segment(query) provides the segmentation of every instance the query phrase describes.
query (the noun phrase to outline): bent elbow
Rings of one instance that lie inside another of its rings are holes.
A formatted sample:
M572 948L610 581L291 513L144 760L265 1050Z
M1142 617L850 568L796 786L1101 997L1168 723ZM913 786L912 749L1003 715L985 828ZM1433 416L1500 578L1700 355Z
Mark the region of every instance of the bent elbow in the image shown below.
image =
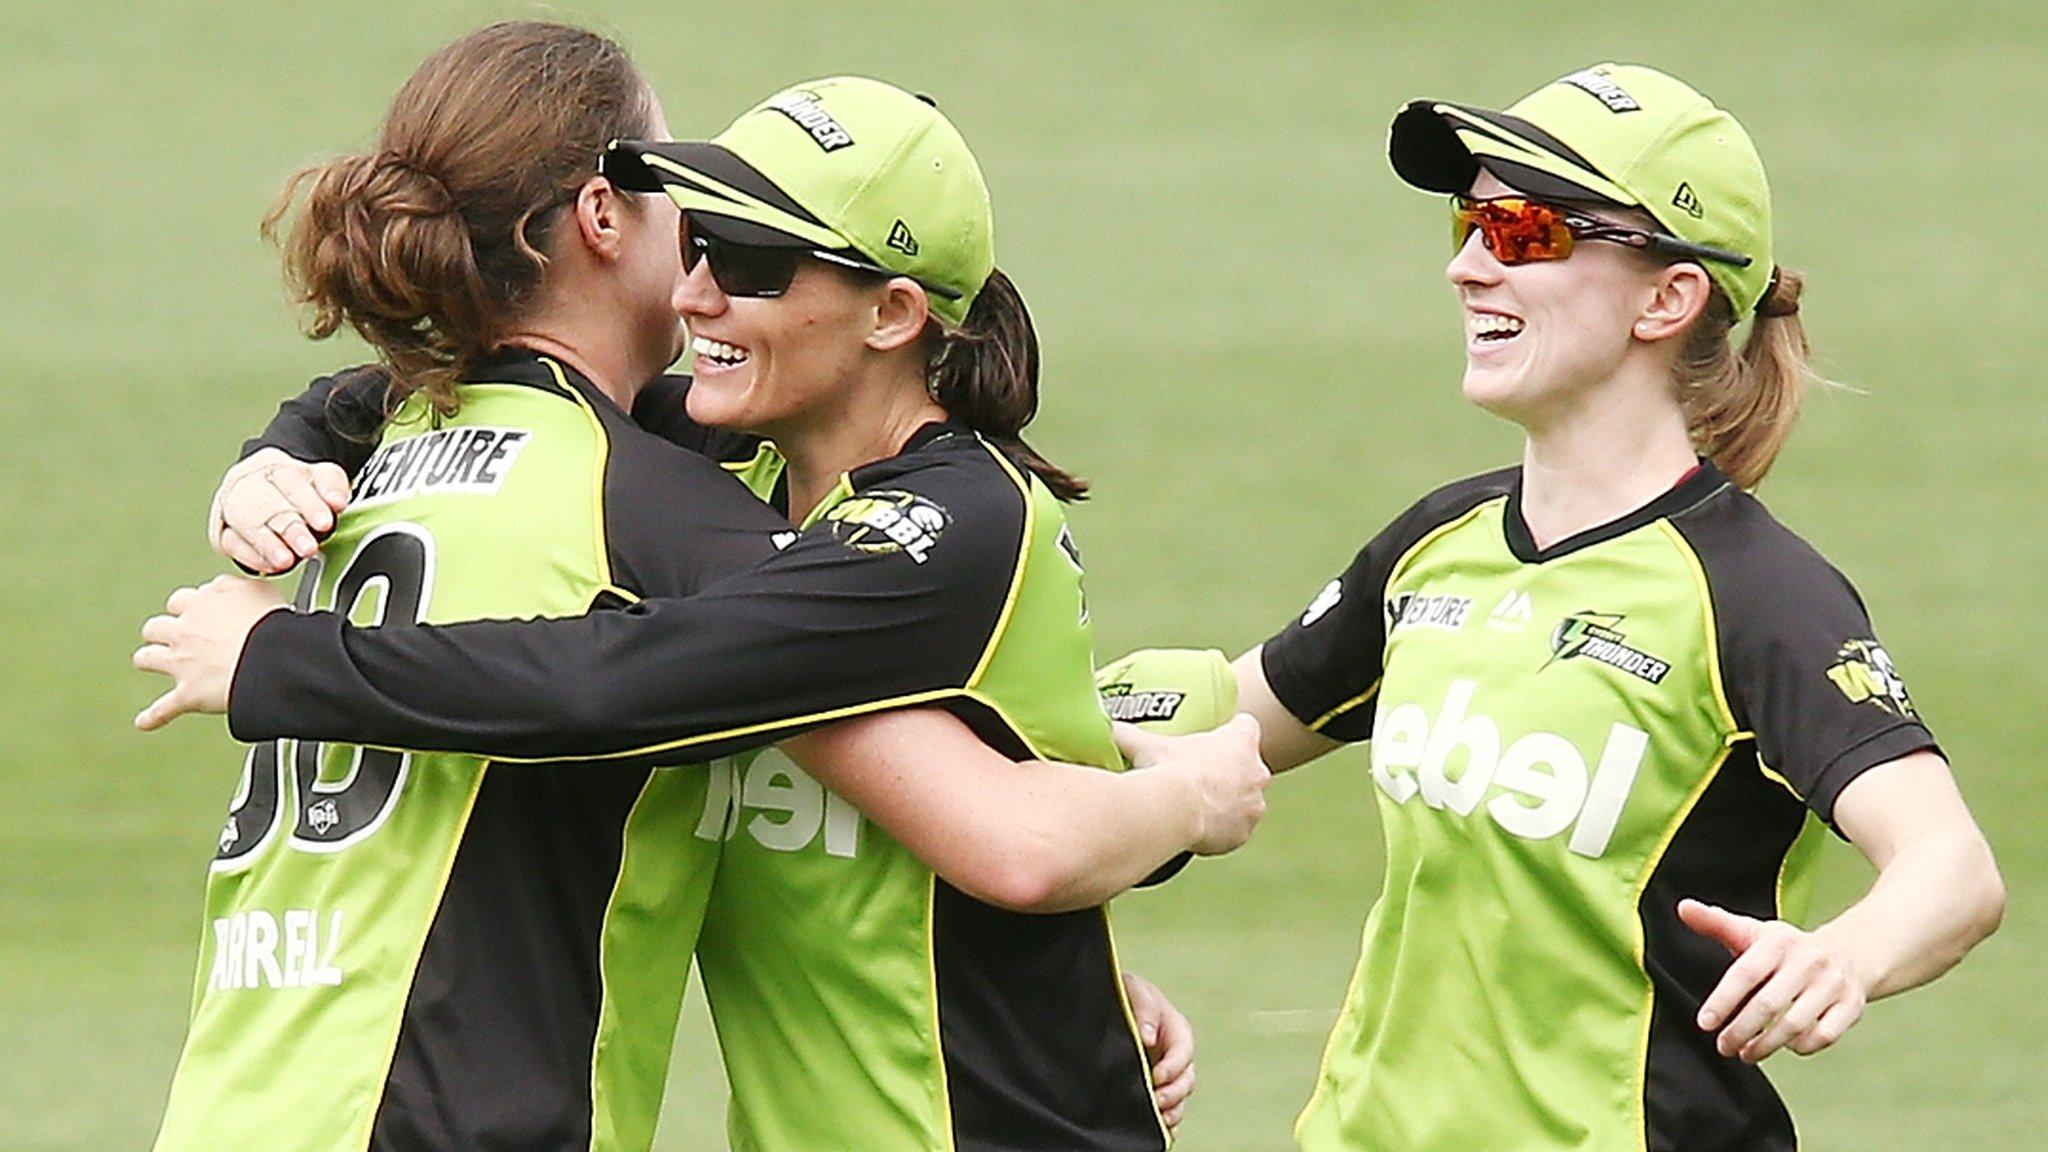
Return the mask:
M2002 925L2007 905L2007 891L2001 875L1987 848L1985 852L1985 878L1981 885L1975 926L1977 930L1975 942L1980 942L1995 933Z
M980 869L963 884L956 885L976 899L1007 911L1026 914L1049 914L1072 911L1099 903L1081 890L1080 878L1058 861L1039 854Z

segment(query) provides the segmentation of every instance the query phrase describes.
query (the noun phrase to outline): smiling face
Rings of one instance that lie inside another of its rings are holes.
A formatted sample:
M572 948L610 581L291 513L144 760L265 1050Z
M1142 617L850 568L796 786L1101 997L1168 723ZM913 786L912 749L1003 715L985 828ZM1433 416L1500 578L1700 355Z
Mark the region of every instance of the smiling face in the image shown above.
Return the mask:
M1659 265L1625 245L1581 241L1567 259L1507 265L1498 261L1475 230L1445 268L1464 308L1466 364L1461 390L1471 402L1527 428L1547 423L1597 394L1622 373L1625 362L1640 351L1636 327L1657 294ZM1514 190L1482 170L1470 194L1479 199L1517 194Z
M872 354L869 341L876 327L878 285L835 270L816 260L804 259L784 295L765 298L730 296L721 290L712 276L712 260L704 259L682 275L674 293L673 312L687 324L695 357L688 407L691 418L705 425L746 430L782 441L800 437L807 427L836 419L840 402L853 395Z

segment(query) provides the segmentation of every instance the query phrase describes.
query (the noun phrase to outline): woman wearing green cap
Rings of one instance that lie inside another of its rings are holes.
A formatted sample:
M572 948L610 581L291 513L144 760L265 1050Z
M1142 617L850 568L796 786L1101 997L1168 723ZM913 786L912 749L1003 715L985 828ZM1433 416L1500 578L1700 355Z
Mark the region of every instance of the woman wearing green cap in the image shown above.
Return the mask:
M180 683L150 717L219 706L233 674L231 725L241 738L293 736L467 752L506 761L575 757L624 765L722 758L838 721L803 738L816 758L869 765L845 781L886 802L900 827L959 828L952 808L989 799L950 774L925 782L901 765L921 759L959 768L961 724L1005 754L1115 767L1120 760L1094 689L1080 562L1058 504L1086 487L1027 448L1018 435L1036 409L1037 344L1020 298L995 266L987 190L958 132L926 102L874 81L841 78L804 85L766 101L707 144L614 144L600 169L614 188L667 195L683 209L682 277L673 302L696 336L698 377L687 393L688 416L772 439L735 468L789 519L771 559L693 594L571 620L358 630L334 613L267 613L258 593L232 582L184 599L157 632ZM710 800L689 838L724 844L699 954L734 1092L736 1148L1161 1149L1167 1139L1103 910L1060 894L1032 892L1003 903L1076 908L1056 915L1023 916L958 889L777 751L713 764ZM411 466L370 461L357 490L404 488ZM928 849L960 858L994 850L979 838L932 836ZM1253 744L1247 720L1225 738ZM229 657L204 669L210 645Z
M1367 544L1295 621L1238 662L1242 701L1262 722L1264 752L1277 769L1368 738L1388 851L1385 889L1367 921L1362 957L1296 1136L1304 1149L1792 1149L1793 1125L1756 1063L1782 1047L1809 1054L1834 1043L1873 999L1933 980L1997 925L2004 895L1991 855L1850 584L1750 496L1785 441L1807 374L1797 275L1773 265L1768 192L1760 160L1735 119L1680 82L1647 68L1604 65L1561 78L1503 112L1443 103L1412 103L1394 122L1390 158L1405 181L1451 197L1456 253L1446 271L1466 314L1465 396L1526 431L1523 463L1430 493ZM1880 870L1869 894L1812 932L1793 926L1820 824L1850 839Z

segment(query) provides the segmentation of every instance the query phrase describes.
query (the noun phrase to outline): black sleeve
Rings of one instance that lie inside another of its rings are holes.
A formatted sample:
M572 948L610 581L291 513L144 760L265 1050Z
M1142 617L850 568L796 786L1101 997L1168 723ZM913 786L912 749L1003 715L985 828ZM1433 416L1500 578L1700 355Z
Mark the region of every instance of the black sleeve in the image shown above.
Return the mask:
M968 470L955 466L922 469L893 488L867 491L843 503L760 565L687 598L665 598L573 619L516 622L490 621L434 627L353 628L332 614L273 613L250 634L231 693L230 728L243 741L292 736L379 746L466 752L506 760L622 756L669 762L706 759L773 742L806 728L861 712L959 698L994 640L1022 560L1024 494L998 474L1001 486L945 474Z
M694 421L687 413L687 396L692 380L689 376L665 375L652 382L634 397L632 419L642 428L670 442L720 462L741 462L752 459L763 439L750 434L705 426Z
M1351 741L1369 740L1383 663L1386 628L1385 590L1400 559L1433 530L1483 502L1505 494L1510 473L1493 473L1441 489L1413 506L1364 546L1344 572L1324 585L1303 613L1265 643L1260 653L1263 672L1278 701L1304 725L1332 739Z
M277 448L302 461L338 463L353 477L375 450L384 417L389 377L376 365L364 365L314 380L305 391L283 402L263 433L243 444L241 459L265 447Z
M606 533L613 582L642 598L690 595L775 556L774 539L789 535L790 523L751 493L739 479L704 456L655 437L609 405L591 403L609 438L604 505Z
M1835 799L1849 782L1868 769L1919 750L1939 748L1917 712L1892 661L1878 641L1862 601L1847 579L1799 538L1775 522L1752 497L1732 491L1674 520L1700 558L1710 592L1724 690L1738 728L1754 735L1759 762L1791 787L1819 817L1832 823Z

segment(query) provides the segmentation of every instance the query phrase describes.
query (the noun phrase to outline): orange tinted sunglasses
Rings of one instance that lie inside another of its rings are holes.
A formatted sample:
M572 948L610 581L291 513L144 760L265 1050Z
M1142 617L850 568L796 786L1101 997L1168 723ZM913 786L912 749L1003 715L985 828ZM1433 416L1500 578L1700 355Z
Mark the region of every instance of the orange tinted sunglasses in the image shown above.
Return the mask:
M1455 248L1461 248L1476 229L1487 249L1504 265L1568 259L1577 240L1596 240L1625 244L1672 260L1711 260L1744 268L1751 263L1750 257L1711 246L1693 244L1668 235L1612 223L1545 202L1517 196L1480 199L1457 196L1452 197L1452 235Z

